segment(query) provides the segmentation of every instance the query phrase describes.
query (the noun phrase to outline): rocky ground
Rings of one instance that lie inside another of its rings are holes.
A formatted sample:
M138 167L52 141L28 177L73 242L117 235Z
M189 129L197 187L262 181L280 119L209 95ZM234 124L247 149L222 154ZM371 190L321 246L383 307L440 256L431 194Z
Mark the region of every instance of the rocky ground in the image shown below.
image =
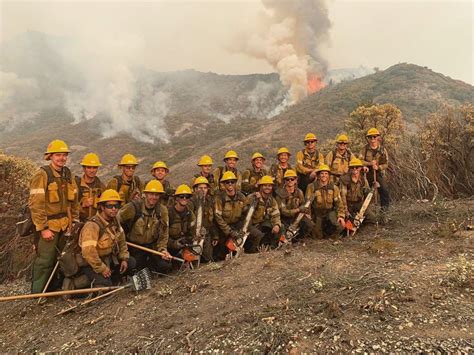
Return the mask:
M412 352L431 351L472 353L474 349L473 261L473 232L474 200L445 202L402 202L393 207L390 221L384 226L366 226L354 238L315 240L284 249L244 256L231 262L206 264L199 269L153 279L153 289L136 294L126 290L65 315L55 315L74 301L52 299L40 306L33 300L4 302L0 309L0 352L91 351L152 352L292 352ZM0 285L0 295L28 293L28 284L23 280Z

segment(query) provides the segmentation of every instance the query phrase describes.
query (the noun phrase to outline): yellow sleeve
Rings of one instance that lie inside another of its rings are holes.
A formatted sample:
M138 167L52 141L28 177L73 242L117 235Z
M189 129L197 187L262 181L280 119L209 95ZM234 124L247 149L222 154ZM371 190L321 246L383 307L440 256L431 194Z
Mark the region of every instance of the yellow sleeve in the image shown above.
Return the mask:
M29 198L28 205L30 209L32 217L33 222L36 228L36 231L40 231L48 228L47 222L46 205L47 176L47 174L43 169L39 169L33 177L30 184Z
M80 243L82 255L83 257L96 273L101 273L105 271L107 267L101 260L97 251L97 244L99 236L100 230L99 226L94 222L87 222L82 229L80 236Z

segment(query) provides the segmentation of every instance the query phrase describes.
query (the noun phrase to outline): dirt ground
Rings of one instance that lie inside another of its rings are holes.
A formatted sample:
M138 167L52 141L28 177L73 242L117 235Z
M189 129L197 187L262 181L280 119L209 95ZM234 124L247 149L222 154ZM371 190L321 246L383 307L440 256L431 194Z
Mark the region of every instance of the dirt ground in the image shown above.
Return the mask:
M83 352L102 351L179 353L194 352L292 352L384 352L459 351L470 353L474 352L473 254L474 199L445 202L401 202L394 206L388 224L365 226L354 238L313 240L284 249L244 256L231 262L205 264L201 269L153 278L153 289L137 293L126 290L65 315L54 315L75 301L52 299L40 307L34 299L1 303L0 312L0 352L75 351ZM0 285L0 295L28 293L29 284L24 280Z

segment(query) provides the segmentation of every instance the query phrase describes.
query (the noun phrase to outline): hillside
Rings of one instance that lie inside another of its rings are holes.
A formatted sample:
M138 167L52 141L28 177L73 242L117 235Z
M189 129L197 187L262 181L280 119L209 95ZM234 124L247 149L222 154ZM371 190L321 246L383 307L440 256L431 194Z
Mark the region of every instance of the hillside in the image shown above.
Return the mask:
M44 148L50 140L60 137L68 142L75 150L71 157L72 165L77 171L77 164L82 155L90 150L99 152L105 164L101 175L110 176L116 172L114 165L125 152L132 152L139 157L143 165L138 172L144 177L148 176L148 168L158 159L165 159L172 168L171 179L176 182L187 181L195 168L195 163L201 154L210 154L219 162L225 151L231 148L236 149L243 159L242 165L246 167L250 154L255 150L271 156L279 146L286 145L293 151L301 148L301 139L307 131L315 131L322 140L332 137L341 130L348 115L359 103L370 101L380 103L391 102L399 106L408 122L413 122L426 115L437 110L443 103L458 104L472 101L474 90L472 86L449 78L426 68L410 64L399 64L385 70L357 79L329 86L271 119L256 119L250 115L223 121L206 113L195 111L171 112L164 118L166 130L171 133L168 143L161 142L154 144L140 142L125 134L110 138L101 138L102 121L98 117L73 125L74 118L65 109L51 108L42 112L38 118L10 130L0 131L1 149L10 154L28 157L39 162ZM200 77L199 82L204 78L213 78L210 83L224 90L224 86L216 84L227 78L233 83L226 86L230 96L232 84L245 86L245 77L220 76L213 74L204 74L191 71L182 75ZM224 109L232 97L221 103L216 97L216 105ZM251 77L254 83L263 77L256 75ZM187 100L185 96L180 98L183 102ZM28 141L28 150L23 149Z
M0 309L0 349L1 353L59 351L88 353L98 351L178 353L205 352L312 353L385 352L473 352L474 312L472 301L473 238L472 213L474 205L472 200L449 201L439 201L433 204L409 201L394 205L391 215L392 221L383 227L365 226L355 238L316 240L282 250L246 255L229 263L213 263L196 270L153 279L152 290L136 293L126 291L68 314L54 316L61 310L79 301L56 298L39 307L34 299L4 303ZM0 285L1 296L28 292L28 284L23 281Z

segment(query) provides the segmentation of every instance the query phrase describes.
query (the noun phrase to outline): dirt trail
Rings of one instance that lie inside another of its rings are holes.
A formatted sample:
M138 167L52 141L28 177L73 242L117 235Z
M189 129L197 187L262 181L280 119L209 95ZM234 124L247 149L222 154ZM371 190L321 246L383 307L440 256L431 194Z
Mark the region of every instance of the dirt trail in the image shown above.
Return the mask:
M389 224L382 226L366 226L355 239L335 239L311 241L286 249L245 256L230 263L212 263L193 271L153 279L153 290L137 294L125 291L74 313L55 317L56 313L67 306L66 301L58 298L39 307L34 300L3 303L0 309L0 352L64 351L158 351L168 353L209 351L240 352L291 352L436 351L460 351L470 352L474 350L474 318L472 270L463 269L464 261L473 268L473 224L474 200L433 204L425 203L401 203L394 207ZM29 291L24 281L0 286L2 295Z

